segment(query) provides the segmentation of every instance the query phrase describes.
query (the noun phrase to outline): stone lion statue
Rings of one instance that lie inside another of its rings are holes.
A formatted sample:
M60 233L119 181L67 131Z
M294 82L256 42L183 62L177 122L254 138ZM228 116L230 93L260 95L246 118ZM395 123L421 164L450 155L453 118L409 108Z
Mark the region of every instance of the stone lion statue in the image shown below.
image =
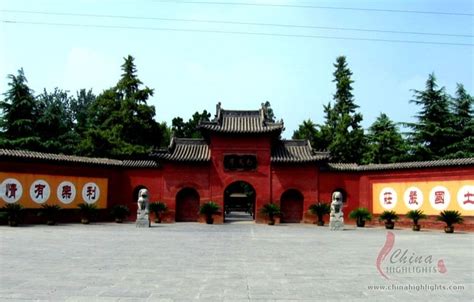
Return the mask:
M330 229L333 230L342 230L344 227L344 220L342 208L343 206L343 195L340 191L335 191L332 195L332 200L330 210L331 208L330 215Z
M144 210L145 214L148 214L149 212L149 193L147 189L141 189L139 190L138 199L138 208L137 213L139 214L143 212Z

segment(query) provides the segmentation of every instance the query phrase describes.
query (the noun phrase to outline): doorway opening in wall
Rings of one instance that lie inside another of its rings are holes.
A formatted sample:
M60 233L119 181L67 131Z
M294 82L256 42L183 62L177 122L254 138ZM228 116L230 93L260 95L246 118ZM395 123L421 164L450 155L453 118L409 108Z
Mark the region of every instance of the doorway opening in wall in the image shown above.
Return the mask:
M255 219L255 206L256 194L255 190L252 185L244 181L237 181L230 184L224 191L224 222L229 223L252 221L256 220Z

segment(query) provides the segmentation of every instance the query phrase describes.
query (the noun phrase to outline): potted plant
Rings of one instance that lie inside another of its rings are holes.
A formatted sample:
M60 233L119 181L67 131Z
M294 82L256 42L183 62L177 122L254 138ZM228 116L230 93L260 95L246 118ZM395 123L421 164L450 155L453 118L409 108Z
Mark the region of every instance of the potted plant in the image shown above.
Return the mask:
M414 231L420 231L421 227L418 223L419 220L422 219L426 219L427 217L423 212L422 210L412 210L407 212L406 217L413 220L413 224L412 229Z
M168 209L167 205L165 203L161 202L154 202L149 204L149 210L154 213L155 217L154 223L161 223L162 221L162 214L166 212Z
M97 206L94 204L83 203L78 205L79 210L81 217L81 223L84 224L89 224L92 218L97 212Z
M199 213L202 215L205 215L207 224L213 224L214 220L213 215L218 213L220 207L214 202L212 200L201 205Z
M116 223L122 223L126 217L130 215L130 211L128 207L125 205L115 205L111 210L111 214L114 218Z
M330 205L326 203L319 202L311 205L310 205L309 209L310 213L317 216L318 220L317 221L317 225L320 226L324 226L324 222L323 218L325 214L326 215L330 213Z
M438 221L442 221L446 223L446 227L444 229L446 233L452 233L454 232L454 228L453 224L458 223L462 223L463 219L460 212L455 210L446 210L441 212L437 218Z
M19 226L17 225L21 223L22 214L24 209L22 205L18 203L9 203L4 206L2 210L5 212L5 215L8 221L8 224L12 227Z
M399 217L398 216L395 211L388 211L386 210L380 215L379 220L385 222L385 228L388 229L393 229L395 224L395 221L397 221Z
M370 221L372 219L372 215L367 208L366 208L361 207L354 210L349 213L349 218L356 220L356 223L357 227L364 227L366 221Z
M272 203L268 203L263 206L260 211L261 211L261 213L267 217L268 217L268 224L270 225L274 225L275 223L275 216L277 216L281 215L281 211L279 206L276 204Z
M59 205L55 205L43 204L40 211L36 214L40 217L44 217L46 220L46 224L49 225L55 225L57 220L57 216L61 208Z

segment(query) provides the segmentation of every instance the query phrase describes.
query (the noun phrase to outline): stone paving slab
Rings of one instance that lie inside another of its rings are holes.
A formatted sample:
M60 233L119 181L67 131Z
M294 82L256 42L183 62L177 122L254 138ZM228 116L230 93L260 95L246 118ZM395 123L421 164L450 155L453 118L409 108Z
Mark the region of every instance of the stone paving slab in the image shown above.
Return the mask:
M54 226L37 225L14 228L0 225L0 301L225 301L399 301L472 301L474 285L474 233L445 234L441 231L413 232L407 229L393 229L395 241L392 248L380 265L388 280L377 271L376 261L387 239L387 230L380 228L365 228L359 229L349 226L343 231L333 232L326 228L313 225L285 224L274 226L249 223L235 223L220 225L208 225L195 223L153 224L151 228L137 229L134 224L97 223L92 225L70 224ZM405 260L428 259L430 263L401 263L402 254L406 249ZM447 270L440 273L440 259ZM444 287L461 287L438 289Z

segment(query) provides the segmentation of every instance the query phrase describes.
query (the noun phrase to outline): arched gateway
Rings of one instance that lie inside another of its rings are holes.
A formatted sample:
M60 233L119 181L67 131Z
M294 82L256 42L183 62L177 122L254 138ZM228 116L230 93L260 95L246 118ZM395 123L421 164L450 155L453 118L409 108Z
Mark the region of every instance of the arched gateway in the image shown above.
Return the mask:
M289 189L282 194L281 199L281 209L282 213L281 218L281 222L288 223L300 223L303 218L303 208L304 198L301 192L295 189Z
M194 222L198 221L199 214L198 216L200 198L198 192L192 188L184 188L178 192L176 196L176 222Z
M255 219L255 209L256 191L252 185L244 181L236 181L227 186L224 192L224 220L246 220Z

